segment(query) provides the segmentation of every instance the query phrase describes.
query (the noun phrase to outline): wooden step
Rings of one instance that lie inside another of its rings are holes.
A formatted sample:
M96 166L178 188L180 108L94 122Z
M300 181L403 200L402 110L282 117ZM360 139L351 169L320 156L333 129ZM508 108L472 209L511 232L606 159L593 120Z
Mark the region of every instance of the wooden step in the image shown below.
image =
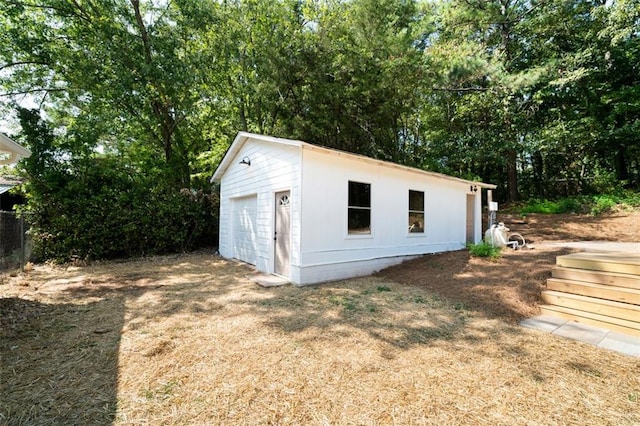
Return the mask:
M597 314L564 307L547 305L541 305L540 308L542 314L553 316L575 321L581 323L603 328L622 333L636 336L640 336L640 323L638 322L609 317Z
M640 275L640 254L608 252L582 252L566 255L558 256L556 260L557 266L571 268L592 270L625 274Z
M547 289L555 291L574 294L596 298L609 300L637 305L640 305L640 290L636 289L591 283L587 282L554 278L547 279Z
M555 278L586 282L604 285L613 285L613 286L630 288L640 290L640 276L627 274L623 274L611 272L606 272L591 270L586 270L562 267L555 267L552 271L552 277Z
M585 311L605 316L627 320L635 322L640 319L640 306L638 305L624 303L573 294L566 293L550 290L544 290L541 295L543 300L546 304L570 308L582 311Z

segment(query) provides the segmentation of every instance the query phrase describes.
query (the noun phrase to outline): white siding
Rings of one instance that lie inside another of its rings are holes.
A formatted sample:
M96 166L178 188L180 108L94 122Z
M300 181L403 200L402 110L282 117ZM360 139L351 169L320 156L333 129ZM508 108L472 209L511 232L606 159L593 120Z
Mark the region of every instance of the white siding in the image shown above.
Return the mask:
M475 228L474 243L479 243L482 239L483 232L482 227L482 194L479 188L475 197L475 213L474 217L475 221Z
M302 189L303 193L301 264L299 283L303 284L370 273L387 265L400 262L406 256L460 249L464 247L466 236L466 195L469 191L468 184L355 160L347 157L303 149ZM347 190L349 180L371 184L371 235L360 236L347 235ZM408 190L424 191L425 197L425 234L409 234L408 229Z
M347 154L314 147L303 143L240 133L216 174L220 180L220 253L227 258L236 257L256 265L258 270L269 273L274 272L274 248L275 192L291 190L291 251L289 280L297 284L307 284L368 274L415 256L463 248L466 239L467 199L471 182L426 173ZM355 181L371 184L371 235L349 235L347 228L348 181ZM425 230L423 234L409 233L408 212L409 190L424 191L425 207ZM481 221L481 197L478 191L475 202L475 238L478 242L482 236ZM245 156L251 160L251 166L238 164ZM251 232L244 226L250 222Z
M265 272L273 272L274 200L274 192L291 189L291 266L299 265L300 239L300 163L301 155L299 147L249 139L235 157L221 179L220 196L220 234L219 251L223 257L234 258L233 243L233 199L255 195L257 200L256 231L256 256L255 263L258 270ZM245 156L251 160L250 167L239 163Z

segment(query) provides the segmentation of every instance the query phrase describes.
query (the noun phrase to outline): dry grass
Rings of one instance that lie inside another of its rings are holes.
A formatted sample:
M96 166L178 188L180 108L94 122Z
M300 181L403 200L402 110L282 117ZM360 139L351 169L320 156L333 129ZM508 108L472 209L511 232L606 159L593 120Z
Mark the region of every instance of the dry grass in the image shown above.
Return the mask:
M497 264L455 254L425 257L407 286L387 274L304 288L287 287L264 289L244 278L252 270L205 253L74 268L38 266L28 274L0 278L0 357L0 424L133 424L137 425L210 424L334 424L357 425L402 424L632 425L640 423L640 360L520 327L511 320L535 310L530 290L544 281L548 252L540 257L534 269L511 275L512 282L525 275L531 284L516 283L519 289L510 293L495 280L484 282L483 273ZM496 266L522 268L527 262L524 251L505 256ZM474 302L479 294L493 291L497 296ZM446 282L459 290L445 294ZM415 277L418 273L425 277L421 284Z

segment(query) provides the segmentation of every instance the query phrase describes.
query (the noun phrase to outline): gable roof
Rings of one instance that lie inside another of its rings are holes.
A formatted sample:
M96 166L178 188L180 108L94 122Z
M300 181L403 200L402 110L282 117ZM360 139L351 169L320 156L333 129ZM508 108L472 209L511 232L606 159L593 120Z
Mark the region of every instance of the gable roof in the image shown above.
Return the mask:
M0 176L0 195L6 192L7 192L12 188L23 183L23 179L16 177L14 177Z
M9 154L9 158L0 158L0 165L14 163L18 161L21 157L26 158L30 156L31 152L27 149L18 144L8 137L2 133L0 133L0 154Z
M307 149L332 155L381 166L415 173L440 179L462 183L488 189L495 189L496 185L480 182L467 180L439 173L427 171L412 167L406 166L361 155L323 147L297 140L293 140L245 132L239 132L223 158L211 179L211 183L215 181L219 182L226 171L238 153L249 139L254 139L266 142L298 147L302 149Z

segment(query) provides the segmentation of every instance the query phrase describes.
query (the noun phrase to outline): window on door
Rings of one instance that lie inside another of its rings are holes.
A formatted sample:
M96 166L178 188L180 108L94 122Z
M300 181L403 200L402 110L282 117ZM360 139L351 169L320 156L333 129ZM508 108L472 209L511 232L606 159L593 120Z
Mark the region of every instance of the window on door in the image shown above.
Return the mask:
M408 222L408 229L409 233L424 233L424 191L419 191L409 190Z
M371 184L349 181L348 184L348 234L371 234Z

